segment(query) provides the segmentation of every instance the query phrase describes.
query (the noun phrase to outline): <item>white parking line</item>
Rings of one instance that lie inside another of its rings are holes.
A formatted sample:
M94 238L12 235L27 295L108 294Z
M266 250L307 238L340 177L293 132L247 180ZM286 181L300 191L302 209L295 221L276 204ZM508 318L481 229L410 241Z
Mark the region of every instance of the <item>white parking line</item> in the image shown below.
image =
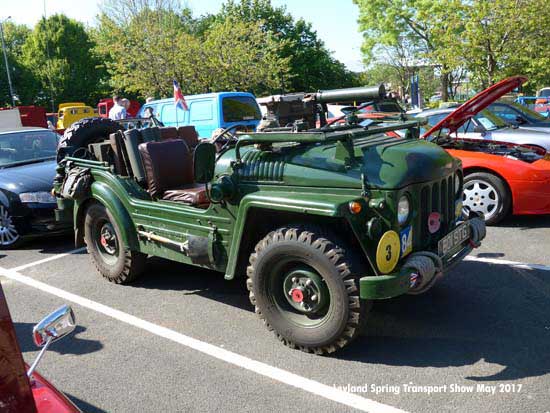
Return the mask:
M69 255L79 253L86 250L86 246L81 248L75 249L66 253L65 253L54 255L44 259L36 261L26 264L13 268L11 269L15 271L20 271L24 269L38 265L55 260L62 258Z
M498 265L505 265L520 269L535 270L550 271L550 266L546 265L538 264L530 264L513 261L492 258L478 257L472 256L468 256L463 260L468 261L473 261L486 263Z
M0 275L56 296L125 323L144 330L148 332L175 342L215 358L283 383L324 398L362 411L376 413L396 413L404 411L336 388L295 374L285 370L252 359L180 333L162 326L152 323L116 309L36 280L21 274L16 269L7 269L0 267ZM45 259L49 261L69 255L71 253L66 253ZM17 268L25 268L46 261L42 260Z

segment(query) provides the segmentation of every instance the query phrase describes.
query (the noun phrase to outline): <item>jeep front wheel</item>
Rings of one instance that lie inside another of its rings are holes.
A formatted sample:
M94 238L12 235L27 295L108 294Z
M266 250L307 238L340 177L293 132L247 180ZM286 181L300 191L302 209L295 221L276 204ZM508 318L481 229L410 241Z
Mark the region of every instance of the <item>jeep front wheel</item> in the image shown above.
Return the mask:
M326 354L331 353L345 346L359 334L370 303L359 298L359 274L355 273L349 253L335 243L319 235L316 230L306 230L299 228L281 228L270 233L256 245L255 252L251 254L247 271L247 287L250 292L250 299L257 313L282 342L290 347L318 354Z
M121 231L104 206L100 204L96 203L87 208L84 224L84 236L88 251L98 271L109 281L119 284L125 284L133 281L144 271L146 256L139 252L127 250L121 241Z

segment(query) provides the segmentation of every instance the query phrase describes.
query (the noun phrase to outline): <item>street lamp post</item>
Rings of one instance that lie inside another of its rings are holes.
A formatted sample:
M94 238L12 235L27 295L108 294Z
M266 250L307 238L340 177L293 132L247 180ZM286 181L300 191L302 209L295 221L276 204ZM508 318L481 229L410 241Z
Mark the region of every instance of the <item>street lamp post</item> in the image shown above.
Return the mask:
M9 87L9 91L12 103L12 106L15 107L15 100L14 96L9 67L6 50L3 32L3 23L7 20L11 18L9 17L8 17L2 21L0 21L0 37L2 48L4 59L6 70L8 83Z

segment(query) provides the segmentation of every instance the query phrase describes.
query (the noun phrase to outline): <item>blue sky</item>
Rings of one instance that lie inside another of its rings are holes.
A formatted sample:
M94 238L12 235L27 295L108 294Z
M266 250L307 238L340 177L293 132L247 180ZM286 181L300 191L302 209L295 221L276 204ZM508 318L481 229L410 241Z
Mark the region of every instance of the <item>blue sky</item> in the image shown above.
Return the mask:
M311 23L319 36L333 53L335 57L352 70L361 70L362 66L360 48L362 39L357 26L358 8L349 0L272 0L273 4L277 6L284 5L291 14L297 18L302 18ZM45 0L47 15L61 12L86 24L93 25L98 11L98 5L102 1L94 0ZM13 21L31 26L35 24L43 14L44 6L44 0L2 0L2 7L0 11L0 20L11 15ZM224 1L218 0L189 0L184 1L193 11L195 15L217 12Z

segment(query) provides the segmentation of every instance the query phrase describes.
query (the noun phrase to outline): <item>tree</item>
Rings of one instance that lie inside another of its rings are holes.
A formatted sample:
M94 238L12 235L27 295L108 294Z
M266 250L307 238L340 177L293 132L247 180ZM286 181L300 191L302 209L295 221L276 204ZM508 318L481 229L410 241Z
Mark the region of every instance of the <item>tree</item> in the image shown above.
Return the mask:
M357 86L357 77L340 62L336 60L318 37L310 24L301 19L296 20L287 12L285 7L274 7L269 0L229 0L222 6L222 10L217 17L222 20L228 17L241 21L254 22L261 22L261 29L282 43L278 53L279 57L283 59L288 59L289 69L289 91L313 91L319 89L327 89L351 86Z
M546 3L540 0L478 0L472 3L464 2L456 12L449 16L449 24L453 24L459 19L465 21L459 42L455 42L456 47L454 55L459 57L472 75L473 80L483 88L487 87L503 77L520 73L531 72L534 82L542 77L548 79L546 67L549 55L545 29L540 23L550 17ZM540 61L545 62L539 66Z
M277 90L285 88L285 80L289 78L288 58L281 57L278 53L283 43L275 41L272 36L263 32L257 23L239 21L232 18L227 18L222 21L213 25L207 32L201 47L204 57L202 61L203 87L212 90L249 90L258 95L267 94Z
M459 20L455 25L449 25L447 20L449 15L460 5L460 0L352 0L358 5L360 13L359 22L360 29L364 34L363 52L367 61L372 60L377 49L380 45L395 47L399 44L400 38L405 37L413 55L418 59L424 59L440 67L440 75L442 95L443 99L447 101L453 66L449 64L450 60L441 58L443 52L448 50L449 45L444 42L457 36L463 30Z
M30 101L32 96L29 92L29 85L34 83L32 76L21 63L22 47L31 30L24 25L18 25L11 22L7 22L2 24L3 30L10 75L15 94L21 103L26 103ZM9 88L6 71L2 57L0 68L0 106L11 105L11 99L9 93Z
M276 42L271 35L267 35L260 29L261 22L242 22L229 17L222 19L210 19L207 27L191 19L186 8L179 12L172 8L173 4L167 3L165 8L152 8L143 0L142 9L132 9L134 16L123 21L114 20L104 11L99 19L100 25L94 35L98 50L104 57L113 88L122 91L136 93L141 96L165 96L172 93L172 79L180 80L184 93L191 94L223 90L249 90L259 94L279 89L285 81L288 71L288 62L279 56L278 51L285 43Z
M34 103L46 105L50 102L54 111L56 103L83 100L94 105L97 97L97 87L101 74L98 61L91 51L93 45L83 25L78 22L63 15L56 14L38 22L23 44L21 60L24 67L31 73L35 80L32 90L32 95L35 96Z

